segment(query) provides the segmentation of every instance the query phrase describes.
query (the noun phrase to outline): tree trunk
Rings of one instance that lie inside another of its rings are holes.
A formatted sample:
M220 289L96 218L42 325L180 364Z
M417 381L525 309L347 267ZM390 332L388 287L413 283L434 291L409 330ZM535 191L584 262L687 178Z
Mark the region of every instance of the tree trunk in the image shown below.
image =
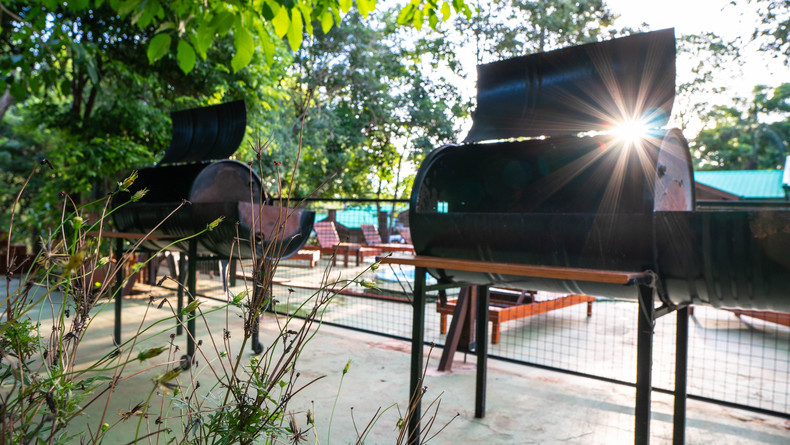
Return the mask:
M750 113L753 126L751 133L752 150L749 157L746 162L745 166L743 168L746 170L753 170L757 168L759 156L759 137L758 133L759 129L757 105L754 105Z
M13 97L10 93L10 87L7 86L3 94L0 98L0 122L2 122L4 115L9 108L15 103L15 99Z

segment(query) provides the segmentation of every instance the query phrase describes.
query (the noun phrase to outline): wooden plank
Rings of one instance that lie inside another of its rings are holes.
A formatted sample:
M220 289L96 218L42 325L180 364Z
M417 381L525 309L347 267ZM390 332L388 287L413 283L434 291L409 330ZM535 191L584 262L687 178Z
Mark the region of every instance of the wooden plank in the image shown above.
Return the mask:
M168 240L179 239L179 237L174 235L158 235L138 233L128 232L100 231L88 231L86 234L90 236L97 237L107 238L136 240L145 239L156 241L157 240Z
M790 313L784 313L769 311L746 310L736 309L725 309L731 312L738 316L748 316L788 327L790 327Z
M428 268L511 275L529 277L573 280L626 285L631 284L638 280L648 279L651 275L646 272L633 272L546 266L515 264L511 263L491 262L422 256L409 256L394 255L378 259L384 264L394 264Z
M541 314L587 302L595 301L595 297L580 295L569 295L567 296L545 301L540 301L508 308L503 308L498 315L498 321L503 322Z
M489 304L488 321L493 324L492 335L492 344L499 344L499 337L500 325L507 321L515 320L545 313L583 303L588 303L588 307L587 316L591 316L589 304L597 299L590 296L572 294L550 300L527 303L517 305L513 304L503 307L496 307ZM452 315L451 330L453 325L461 321L457 319L457 310L460 298L456 299L450 299L444 304L437 302L437 311L445 322L448 315ZM448 333L448 343L451 341ZM440 333L444 333L440 326ZM455 353L455 348L451 350ZM447 343L444 348L447 349Z

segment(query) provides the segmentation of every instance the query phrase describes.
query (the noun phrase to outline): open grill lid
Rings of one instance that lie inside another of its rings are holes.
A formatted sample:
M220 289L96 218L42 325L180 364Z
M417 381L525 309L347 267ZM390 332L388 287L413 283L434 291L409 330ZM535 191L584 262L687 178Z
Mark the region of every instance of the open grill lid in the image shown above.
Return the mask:
M473 125L464 142L476 142L523 137L574 135L590 131L606 131L621 122L637 119L652 128L663 127L669 119L674 99L675 79L675 41L673 28L606 41L570 47L548 52L514 58L478 66L477 107L473 117Z
M240 100L227 103L178 111L171 113L172 125L172 137L169 147L159 164L204 161L229 158L236 150L244 137L246 126L246 106L244 100Z

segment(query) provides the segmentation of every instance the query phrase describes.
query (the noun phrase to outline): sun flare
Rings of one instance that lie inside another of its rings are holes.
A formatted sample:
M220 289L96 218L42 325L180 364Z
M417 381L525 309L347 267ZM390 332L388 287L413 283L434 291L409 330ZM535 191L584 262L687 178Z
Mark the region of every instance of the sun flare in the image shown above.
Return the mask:
M647 138L650 128L646 122L638 119L628 119L616 125L612 131L612 134L619 140L624 143L626 147L630 147L638 145L642 140Z

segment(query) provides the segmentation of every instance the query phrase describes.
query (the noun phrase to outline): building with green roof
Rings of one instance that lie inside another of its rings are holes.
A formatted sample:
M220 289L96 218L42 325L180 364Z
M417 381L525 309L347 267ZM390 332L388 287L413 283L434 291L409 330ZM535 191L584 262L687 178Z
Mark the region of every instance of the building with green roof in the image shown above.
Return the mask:
M697 185L697 200L787 200L790 189L790 156L788 156L784 170L739 170L717 171L694 171L694 178Z

